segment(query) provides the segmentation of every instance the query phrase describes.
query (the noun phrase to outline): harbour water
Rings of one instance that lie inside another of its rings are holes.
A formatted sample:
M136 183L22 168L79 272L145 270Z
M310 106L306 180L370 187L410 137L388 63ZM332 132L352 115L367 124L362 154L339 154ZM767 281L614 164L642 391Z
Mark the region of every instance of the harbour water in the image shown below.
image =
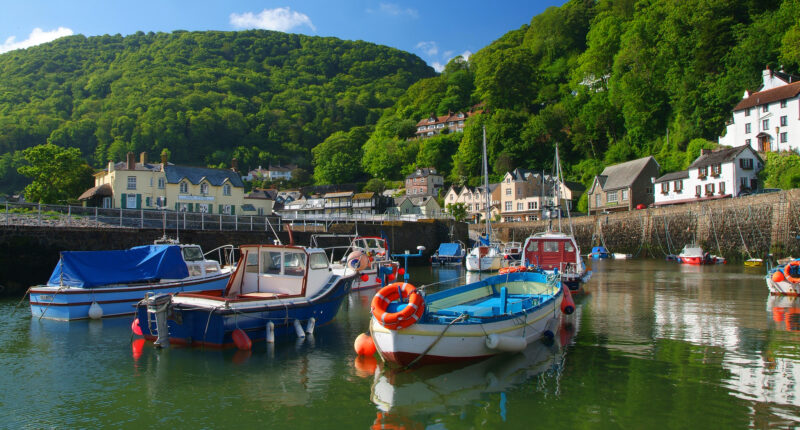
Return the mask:
M259 427L303 429L338 428L579 428L728 428L796 426L800 421L800 301L770 299L763 278L763 268L749 269L734 264L700 267L653 260L591 261L594 273L572 322L553 345L533 344L524 352L460 366L429 367L396 373L371 360L356 359L352 345L354 338L368 327L370 291L352 293L333 324L317 328L314 338L281 340L272 348L258 343L251 352L174 348L158 350L140 341L131 343L130 318L66 323L32 319L25 304L12 316L17 300L0 300L0 428L124 428L161 427L200 428ZM464 276L463 269L418 267L411 270L412 283L455 282Z

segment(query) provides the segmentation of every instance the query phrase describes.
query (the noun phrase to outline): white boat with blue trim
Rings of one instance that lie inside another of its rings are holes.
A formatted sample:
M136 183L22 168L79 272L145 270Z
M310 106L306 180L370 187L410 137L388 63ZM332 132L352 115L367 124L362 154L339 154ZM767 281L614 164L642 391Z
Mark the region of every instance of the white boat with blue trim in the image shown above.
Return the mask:
M200 246L171 243L135 247L125 250L91 251L67 251L61 252L59 261L46 285L33 286L29 289L31 312L34 317L66 321L71 320L129 315L134 313L136 304L148 293L156 294L194 291L221 290L225 288L233 269L233 245L227 245L204 254ZM214 252L218 253L223 264L205 257Z

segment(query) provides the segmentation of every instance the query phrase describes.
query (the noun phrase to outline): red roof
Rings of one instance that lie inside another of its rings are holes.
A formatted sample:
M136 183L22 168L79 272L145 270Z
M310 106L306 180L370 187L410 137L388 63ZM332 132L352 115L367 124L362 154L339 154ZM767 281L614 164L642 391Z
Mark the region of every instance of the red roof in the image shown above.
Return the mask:
M748 98L741 100L732 110L737 111L761 105L775 102L796 97L800 92L800 81L789 84L763 91L758 92L751 94Z

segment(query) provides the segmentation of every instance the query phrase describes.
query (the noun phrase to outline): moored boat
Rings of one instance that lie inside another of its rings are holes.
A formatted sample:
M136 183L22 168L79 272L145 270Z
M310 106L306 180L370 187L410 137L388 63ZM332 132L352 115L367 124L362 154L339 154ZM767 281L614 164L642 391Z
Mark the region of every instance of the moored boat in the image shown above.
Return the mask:
M522 245L520 242L516 242L512 241L503 244L501 254L504 260L511 261L518 261L521 259Z
M763 266L763 259L757 258L750 258L744 262L744 266L747 267L758 267Z
M399 267L399 263L392 260L386 239L375 236L347 236L352 238L350 244L346 247L341 260L335 261L333 257L336 248L331 248L331 269L337 274L343 277L348 277L354 273L354 268L349 266L351 258L360 253L366 256L368 260L367 266L359 271L359 275L352 280L352 290L357 290L373 288L386 284L385 275L396 273ZM312 239L312 247L316 247L318 239L324 237L337 237L337 235L315 235Z
M466 252L461 242L446 242L440 244L440 246L431 258L431 264L450 265L459 265L463 263Z
M562 281L573 293L580 292L583 284L590 279L592 272L586 267L577 244L573 236L560 232L547 231L535 234L526 239L523 254L522 265L528 267L537 267L548 273L558 273Z
M605 247L601 246L595 246L594 248L593 246L591 253L588 255L593 259L605 259L610 258L609 252L608 251Z
M632 254L618 253L613 253L613 258L618 260L625 259L629 259L633 258Z
M697 244L687 244L678 256L678 261L683 264L692 265L719 264L725 264L725 258L703 252L705 251Z
M800 295L800 259L794 259L777 266L768 271L765 280L770 293L774 295L787 295L796 296Z
M232 269L232 264L222 264L216 260L207 259L199 245L179 244L174 243L134 247L126 250L92 251L64 251L47 284L33 287L29 290L31 310L34 317L58 320L70 320L128 315L134 313L134 305L149 293L157 294L187 291L222 290L228 282ZM220 259L232 263L233 246L228 245L211 251L207 255L217 252L221 255Z
M490 195L487 191L483 215L485 227L485 231L478 240L478 244L470 250L466 257L466 267L467 271L497 271L505 264L499 248L497 244L492 243L491 235L492 231L490 221L490 210L491 208ZM486 149L486 131L484 126L483 131L482 162L482 174L484 181L484 189L489 191L488 174L488 169Z
M240 247L240 260L224 291L213 293L183 293L147 297L136 305L137 318L134 322L145 338L161 345L167 342L217 347L238 346L255 341L269 340L292 333L304 338L306 332L313 333L315 327L329 323L336 315L343 299L349 292L356 273L343 277L331 271L327 256L322 249L288 245L246 245Z
M480 281L427 295L423 298L421 293L409 284L395 283L381 289L373 299L370 331L378 352L384 361L407 366L418 364L445 363L483 358L502 353L523 351L531 342L556 332L562 311L562 302L565 294L558 275L548 275L542 272L519 271L502 275L491 276ZM574 305L569 298L569 307L565 312L572 312Z

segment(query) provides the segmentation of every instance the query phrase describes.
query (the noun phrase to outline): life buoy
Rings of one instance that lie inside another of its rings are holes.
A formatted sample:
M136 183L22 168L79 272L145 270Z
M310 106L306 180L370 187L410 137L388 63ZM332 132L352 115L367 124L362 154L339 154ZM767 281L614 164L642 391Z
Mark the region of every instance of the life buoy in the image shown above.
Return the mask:
M396 282L384 287L376 293L372 300L371 307L372 316L384 327L391 330L397 330L409 327L417 322L421 317L424 312L425 303L423 297L412 284L401 282ZM394 301L408 299L408 306L397 312L387 312L388 305Z
M791 267L800 267L800 260L796 260L789 262L784 268L784 275L786 280L792 283L800 283L800 278L796 277L793 277L791 273Z
M523 272L527 270L526 267L522 266L509 266L511 267L506 267L502 268L499 270L499 274L503 274L519 272Z

